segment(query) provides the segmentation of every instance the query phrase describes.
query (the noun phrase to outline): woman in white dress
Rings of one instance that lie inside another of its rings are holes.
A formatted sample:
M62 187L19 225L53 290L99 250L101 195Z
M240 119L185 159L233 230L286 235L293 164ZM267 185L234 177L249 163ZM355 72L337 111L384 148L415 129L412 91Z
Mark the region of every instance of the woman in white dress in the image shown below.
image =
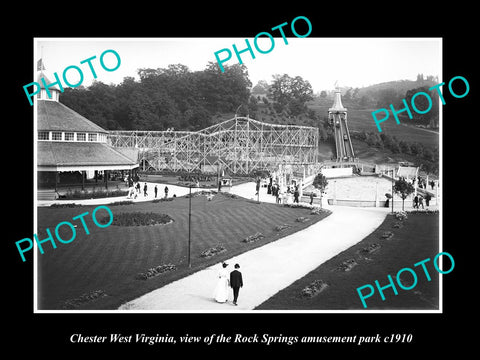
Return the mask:
M226 269L228 265L227 263L222 263L222 268L219 272L217 277L218 281L216 287L215 286L214 297L215 301L222 303L226 302L228 300L229 288L229 278L228 280L229 275L227 269Z

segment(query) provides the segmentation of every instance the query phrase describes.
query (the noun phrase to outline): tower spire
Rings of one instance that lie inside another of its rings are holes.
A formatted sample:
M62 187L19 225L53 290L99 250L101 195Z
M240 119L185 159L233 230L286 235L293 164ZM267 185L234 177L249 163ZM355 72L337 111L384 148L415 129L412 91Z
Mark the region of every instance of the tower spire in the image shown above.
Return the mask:
M338 81L336 81L335 84L335 93L333 106L327 111L332 112L347 112L347 110L343 105L341 99L341 91L339 86L338 85Z

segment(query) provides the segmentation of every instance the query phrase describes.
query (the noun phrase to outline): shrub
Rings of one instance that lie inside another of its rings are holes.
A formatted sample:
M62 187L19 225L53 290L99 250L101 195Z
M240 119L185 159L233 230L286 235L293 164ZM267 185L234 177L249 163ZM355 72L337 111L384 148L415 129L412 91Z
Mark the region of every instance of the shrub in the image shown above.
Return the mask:
M210 257L226 251L226 249L223 245L219 245L215 247L213 247L203 251L200 255L202 257Z
M402 221L408 219L407 213L404 211L397 211L399 212L395 212L394 215L397 220Z
M301 294L303 297L307 297L310 298L317 295L319 293L326 289L329 285L325 281L321 280L315 280L310 284L302 290Z
M163 264L165 265L160 265L149 269L144 273L138 273L135 277L135 279L140 280L146 280L152 277L157 276L166 272L176 270L176 266L172 264Z
M155 203L168 201L172 201L176 198L172 197L169 197L171 198L159 198L152 200L152 203Z
M369 254L374 252L380 249L380 244L376 243L375 243L370 244L370 245L359 250L359 253L363 255Z
M386 231L382 233L381 238L384 239L388 240L392 238L394 234L392 234L394 233L390 231Z
M283 230L291 227L291 225L287 224L281 224L283 225L279 225L275 227L276 232L277 231L281 231Z
M258 232L253 235L251 235L243 239L242 242L249 243L255 242L265 237L264 236L262 233Z
M128 193L128 189L120 189L110 190L102 189L98 190L94 187L91 191L87 190L82 190L76 189L72 191L68 189L66 194L63 195L62 198L67 199L87 199L96 198L115 197L124 196Z
M133 201L129 200L125 200L123 201L117 201L109 204L109 206L126 205L127 205L133 204Z
M355 260L356 259L349 259L345 261L344 261L339 265L337 266L336 270L339 271L349 271L358 264Z
M95 291L91 291L93 292L83 294L77 298L67 300L63 303L62 308L65 309L73 309L85 303L90 302L102 297L109 296L102 290L97 290Z
M55 208L71 208L75 207L82 206L81 204L69 203L54 203L50 205L50 207Z

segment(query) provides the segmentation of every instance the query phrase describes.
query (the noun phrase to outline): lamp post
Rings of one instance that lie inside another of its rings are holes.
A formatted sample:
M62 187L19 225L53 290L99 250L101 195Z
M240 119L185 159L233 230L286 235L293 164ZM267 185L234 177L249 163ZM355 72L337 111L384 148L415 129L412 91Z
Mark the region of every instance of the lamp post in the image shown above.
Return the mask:
M394 169L392 169L392 177L391 181L392 191L392 215L394 212L394 189L393 191L394 185Z
M188 267L191 268L191 202L192 194L191 189L192 187L190 183L189 188L189 208L188 227Z

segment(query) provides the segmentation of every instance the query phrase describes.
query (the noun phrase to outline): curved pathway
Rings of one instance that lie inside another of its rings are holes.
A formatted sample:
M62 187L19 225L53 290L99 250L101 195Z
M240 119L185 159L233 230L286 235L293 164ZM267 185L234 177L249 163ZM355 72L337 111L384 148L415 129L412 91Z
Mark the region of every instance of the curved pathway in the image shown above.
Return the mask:
M213 301L213 293L221 263L217 264L155 290L121 306L118 310L135 311L206 312L234 312L251 310L298 279L304 276L329 259L360 241L380 225L388 212L388 209L376 208L330 207L333 214L305 229L276 241L229 259L229 271L233 270L233 265L239 262L245 285L240 291L237 307L231 303L233 296L231 292L229 302L221 304ZM245 185L232 191L240 195L246 190L250 198L254 197L251 193L252 185ZM260 198L269 196L265 194Z

